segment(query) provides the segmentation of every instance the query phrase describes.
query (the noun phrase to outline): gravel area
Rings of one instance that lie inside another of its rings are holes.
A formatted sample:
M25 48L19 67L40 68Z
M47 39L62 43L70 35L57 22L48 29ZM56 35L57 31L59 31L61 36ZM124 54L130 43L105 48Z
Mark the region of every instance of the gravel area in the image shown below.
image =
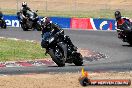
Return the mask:
M77 72L79 73L53 73L37 74L33 74L17 75L8 75L0 76L0 88L83 88L79 83L78 79L81 75L81 72ZM89 72L89 78L92 79L128 79L132 80L132 72L104 72L98 73L100 72ZM96 86L96 88L132 88L132 86ZM87 86L86 88L95 88L95 86L89 86L89 87Z

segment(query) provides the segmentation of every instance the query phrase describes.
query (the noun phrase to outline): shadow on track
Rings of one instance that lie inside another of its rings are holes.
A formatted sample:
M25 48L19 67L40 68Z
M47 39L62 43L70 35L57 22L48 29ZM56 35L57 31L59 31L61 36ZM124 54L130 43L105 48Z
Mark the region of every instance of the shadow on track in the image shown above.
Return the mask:
M132 45L121 45L124 47L132 47Z

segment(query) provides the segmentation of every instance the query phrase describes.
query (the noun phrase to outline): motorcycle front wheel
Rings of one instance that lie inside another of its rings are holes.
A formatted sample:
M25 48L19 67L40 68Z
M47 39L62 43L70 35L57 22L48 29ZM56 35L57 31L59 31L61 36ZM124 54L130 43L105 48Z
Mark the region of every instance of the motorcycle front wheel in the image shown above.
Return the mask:
M65 65L65 59L63 49L61 47L57 47L53 49L51 49L49 50L49 54L54 62L60 67L66 66Z
M42 31L41 25L37 23L36 26L37 31Z
M7 28L6 23L3 19L1 23L1 28L6 29Z

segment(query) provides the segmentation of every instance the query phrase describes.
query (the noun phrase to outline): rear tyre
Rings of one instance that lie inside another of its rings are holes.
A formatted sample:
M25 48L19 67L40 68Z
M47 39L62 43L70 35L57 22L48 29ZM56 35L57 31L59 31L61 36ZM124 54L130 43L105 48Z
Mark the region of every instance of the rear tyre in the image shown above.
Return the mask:
M21 26L24 32L25 31L29 31L27 27L26 28L24 24L21 24Z
M75 57L73 61L73 63L77 66L82 66L83 64L83 58L81 54L79 53L75 53Z
M129 42L129 45L132 46L132 42Z
M128 36L128 41L127 41L131 47L132 45L132 36ZM131 32L131 34L132 34L132 33Z
M49 52L49 54L54 62L59 66L57 67L61 67L65 66L65 61L64 57L65 59L63 52L60 48L55 48L55 51L54 49L50 49Z

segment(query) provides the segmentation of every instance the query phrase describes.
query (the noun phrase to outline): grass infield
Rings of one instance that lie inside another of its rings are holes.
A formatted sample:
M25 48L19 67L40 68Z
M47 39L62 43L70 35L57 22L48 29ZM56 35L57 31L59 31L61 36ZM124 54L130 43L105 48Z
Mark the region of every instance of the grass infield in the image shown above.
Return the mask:
M14 41L16 40L4 39L6 38L2 39L4 38L0 39L0 61L14 61L27 60L42 59L50 56L47 55L46 57L44 53L45 51L43 48L42 50L40 44L36 42L32 42L20 40Z

